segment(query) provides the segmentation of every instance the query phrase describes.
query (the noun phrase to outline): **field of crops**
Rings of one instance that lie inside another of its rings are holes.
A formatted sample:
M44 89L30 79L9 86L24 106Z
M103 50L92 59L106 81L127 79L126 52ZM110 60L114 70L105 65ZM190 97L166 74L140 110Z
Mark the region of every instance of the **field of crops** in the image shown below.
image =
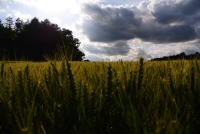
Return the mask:
M142 58L139 62L77 62L44 62L40 63L28 62L0 62L0 134L117 134L131 134L135 133L142 134L171 134L196 133L200 132L200 61L195 60L191 61L182 60L176 61L170 61L154 62L152 61L144 62Z

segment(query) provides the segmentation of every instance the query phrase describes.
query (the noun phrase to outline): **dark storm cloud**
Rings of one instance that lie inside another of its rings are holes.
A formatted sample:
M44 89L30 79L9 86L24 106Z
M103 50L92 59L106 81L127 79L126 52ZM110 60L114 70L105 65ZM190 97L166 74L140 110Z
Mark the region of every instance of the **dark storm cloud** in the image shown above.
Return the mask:
M136 38L139 38L144 41L148 41L154 43L165 43L182 42L192 40L197 38L197 34L198 30L195 25L196 25L200 22L195 20L199 18L200 4L200 0L189 0L191 1L177 3L173 2L164 3L164 4L160 2L154 3L149 2L148 4L151 5L153 4L152 8L153 7L152 11L149 9L145 9L149 12L144 12L143 10L133 6L128 6L130 7L125 6L117 7L113 6L105 7L101 5L94 5L88 4L84 6L84 12L88 15L88 19L85 19L83 23L84 32L88 37L91 41L98 42L112 42L120 40L128 40ZM173 22L173 25L170 24Z
M187 14L192 15L190 14L195 14L199 12L200 12L200 1L198 0L188 0L188 2L187 0L185 4L184 2L179 5L178 5L181 9L183 13L187 15ZM184 8L181 8L182 7Z
M136 18L134 13L132 10L125 8L120 8L104 7L97 5L91 5L89 4L84 6L84 12L90 16L90 20L85 21L83 25L85 34L88 36L91 41L104 42L110 42L120 40L128 40L134 38L134 34L133 34L131 29L135 27L139 27L142 23L140 18Z
M86 48L90 53L97 54L101 54L110 56L113 55L127 55L130 49L130 48L126 41L118 41L116 42L110 43L109 42L107 46L101 46L99 45L98 47L90 46L86 46Z
M200 12L200 0L186 0L179 3L174 3L176 2L171 0L168 0L164 1L158 2L153 5L153 10L154 10L152 14L154 15L156 19L159 23L166 24L174 22L181 22L186 23L189 21L191 24L191 21L195 21L196 22L197 17Z
M196 34L194 28L190 26L186 25L183 25L179 26L166 26L168 27L156 26L154 29L153 26L151 30L151 28L146 28L145 30L145 27L140 29L139 31L136 31L136 36L141 39L145 41L148 41L156 43L166 43L177 42L181 42L190 40L195 39Z

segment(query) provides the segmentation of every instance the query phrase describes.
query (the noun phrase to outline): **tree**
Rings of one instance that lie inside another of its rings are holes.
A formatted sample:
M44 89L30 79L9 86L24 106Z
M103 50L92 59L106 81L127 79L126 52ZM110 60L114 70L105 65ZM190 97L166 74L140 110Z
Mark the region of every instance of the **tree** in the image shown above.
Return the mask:
M1 20L0 21L0 36L2 37L4 32L4 28L5 29L3 24Z
M12 29L13 23L13 19L11 17L7 17L9 18L6 18L6 24L5 22L6 26L6 27L8 30L8 36L10 40L13 38L13 33Z
M23 20L19 19L21 18L16 18L18 19L15 21L15 30L16 34L20 34L24 29L25 24L24 24Z
M58 53L65 58L69 60L79 60L79 61L84 59L84 53L79 50L80 42L78 39L73 37L72 32L72 31L66 29L62 29L56 24L51 23L48 19L41 21L40 22L38 18L33 18L33 19L29 21L23 22L20 18L16 19L14 27L13 26L13 22L12 18L8 17L9 18L6 18L5 28L1 21L0 22L0 46L1 50L6 50L6 54L9 54L9 58L13 60L20 59L32 60L37 61L45 60L45 56L47 55L51 57L55 57Z
M4 28L1 18L0 21L0 29Z
M78 49L80 45L80 41L76 38L73 37L72 32L72 31L66 29L62 29L61 34L62 32L62 39L63 43L62 46L66 49L62 49L65 50L69 57L67 58L71 60L82 61L84 58L85 54Z
M83 54L78 48L80 44L80 43L78 39L73 37L72 32L72 31L66 29L62 29L62 31L56 24L52 24L48 19L44 19L46 20L40 22L37 18L33 18L30 22L25 25L20 21L18 20L17 27L18 25L17 29L21 32L16 32L20 35L17 36L17 48L19 57L23 56L32 60L45 60L44 56L49 55L52 57L53 54L54 56L57 52L61 52L70 60L83 60L84 56L84 52Z
M12 24L10 21L10 30L8 25L8 27L4 27L4 25L0 19L0 58L4 57L4 60L6 55L6 58L8 54L8 50L12 47L10 47L12 43L12 33L11 24Z
M6 18L6 20L8 22L5 23L7 28L11 30L12 28L13 23L13 19L10 17Z

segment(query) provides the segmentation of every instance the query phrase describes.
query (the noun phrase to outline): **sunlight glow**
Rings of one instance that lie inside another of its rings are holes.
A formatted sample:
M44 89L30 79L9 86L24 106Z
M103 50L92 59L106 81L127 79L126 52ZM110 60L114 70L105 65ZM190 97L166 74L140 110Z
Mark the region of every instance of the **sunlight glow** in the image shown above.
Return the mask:
M59 13L64 11L66 10L72 12L76 11L74 10L77 9L78 3L75 2L77 1L71 0L38 0L36 3L36 7L40 9L41 10L49 12Z
M59 13L65 11L74 12L76 13L80 11L80 7L79 0L13 0L14 2L23 4L24 5L31 7L34 7L42 11L46 12L55 13Z

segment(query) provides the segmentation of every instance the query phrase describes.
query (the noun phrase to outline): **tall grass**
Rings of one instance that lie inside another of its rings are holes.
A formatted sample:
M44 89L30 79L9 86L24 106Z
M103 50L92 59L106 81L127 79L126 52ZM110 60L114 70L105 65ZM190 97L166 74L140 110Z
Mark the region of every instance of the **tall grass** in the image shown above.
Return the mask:
M121 133L125 134L136 133L198 133L200 125L200 62L196 60L192 61L187 61L183 60L177 61L146 62L142 59L138 62L113 62L109 63L99 62L69 62L65 61L61 62L35 63L14 63L0 62L0 134L6 134L10 133L15 134L52 134L57 133L76 134L91 134L95 133L100 134L108 134Z

